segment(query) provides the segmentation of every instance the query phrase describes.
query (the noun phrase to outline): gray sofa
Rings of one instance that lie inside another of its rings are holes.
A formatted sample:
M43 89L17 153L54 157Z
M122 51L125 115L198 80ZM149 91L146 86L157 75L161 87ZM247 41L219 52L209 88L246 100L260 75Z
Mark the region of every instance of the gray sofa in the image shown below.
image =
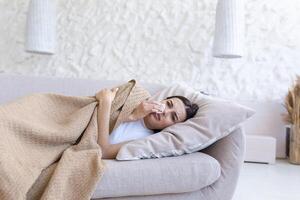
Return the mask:
M107 168L102 178L98 183L91 199L130 200L191 200L228 200L232 199L237 183L244 158L245 146L245 138L242 127L239 127L226 137L216 142L207 148L195 153L182 155L182 156L151 159L146 159L134 161L120 161L109 159L104 160L107 164ZM47 92L51 92L69 95L77 95L88 96L93 95L102 88L109 88L113 86L125 83L127 80L123 81L82 79L53 77L5 74L0 74L0 84L1 88L0 99L0 104L10 101L18 97L32 93ZM153 94L166 86L141 82L139 82Z

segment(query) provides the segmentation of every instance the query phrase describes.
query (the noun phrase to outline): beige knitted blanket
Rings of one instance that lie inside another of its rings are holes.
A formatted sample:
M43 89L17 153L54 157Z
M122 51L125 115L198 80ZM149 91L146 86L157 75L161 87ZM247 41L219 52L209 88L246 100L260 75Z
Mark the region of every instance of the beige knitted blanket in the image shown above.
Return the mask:
M68 96L60 94L50 93L37 93L24 96L5 104L0 105L0 200L34 200L38 199L47 200L90 200L97 183L102 176L105 170L105 162L101 159L102 155L101 147L97 143L98 134L97 115L98 102L94 96ZM114 128L143 100L149 97L149 93L141 87L137 85L134 79L122 85L116 87L120 88L112 104L112 109L110 115L110 131Z

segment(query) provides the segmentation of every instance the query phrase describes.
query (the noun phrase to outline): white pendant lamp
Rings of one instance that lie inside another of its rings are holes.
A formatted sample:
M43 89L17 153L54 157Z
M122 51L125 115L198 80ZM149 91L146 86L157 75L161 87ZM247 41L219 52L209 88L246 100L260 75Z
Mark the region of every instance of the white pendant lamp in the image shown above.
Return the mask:
M244 49L244 30L245 26L244 19L244 0L218 0L216 12L215 33L214 37L213 52L213 56L219 58L238 58L242 57Z
M54 0L30 0L27 18L26 35L26 42L25 47L27 52L46 54L53 54L55 51L56 29L56 23L55 4Z

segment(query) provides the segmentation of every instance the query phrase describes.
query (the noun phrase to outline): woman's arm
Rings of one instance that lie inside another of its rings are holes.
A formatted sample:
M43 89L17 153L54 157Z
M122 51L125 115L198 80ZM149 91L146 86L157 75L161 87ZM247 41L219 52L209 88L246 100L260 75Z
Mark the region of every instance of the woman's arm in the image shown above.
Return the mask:
M102 158L105 159L115 159L121 146L131 141L133 140L131 140L119 143L114 144L110 144L109 141L109 121L111 106L111 102L106 100L100 99L97 113L98 117L98 143L101 147L102 153Z
M105 149L107 145L108 147L109 141L109 121L111 106L111 102L101 99L99 99L99 102L97 112L98 131L98 144L102 147L100 148Z
M98 141L97 141L101 148L102 152L102 158L107 159L114 159L122 145L131 141L133 141L132 140L119 143L115 144L110 144L109 139L109 122L110 118L111 106L113 100L115 96L117 91L116 89L112 90L106 89L102 90L96 94L96 98L99 102L97 110L98 135Z
M102 151L102 158L105 159L115 159L121 147L125 144L131 141L134 141L132 140L128 140L130 141L126 141L119 143L113 144L109 144L106 149L103 150L105 151Z

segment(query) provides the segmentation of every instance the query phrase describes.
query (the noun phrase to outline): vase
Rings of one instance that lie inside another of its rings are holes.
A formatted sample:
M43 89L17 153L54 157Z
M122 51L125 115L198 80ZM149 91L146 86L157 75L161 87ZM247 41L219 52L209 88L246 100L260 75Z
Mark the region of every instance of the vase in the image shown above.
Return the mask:
M292 125L290 129L290 134L289 151L288 160L290 163L300 165L300 127L298 126Z

